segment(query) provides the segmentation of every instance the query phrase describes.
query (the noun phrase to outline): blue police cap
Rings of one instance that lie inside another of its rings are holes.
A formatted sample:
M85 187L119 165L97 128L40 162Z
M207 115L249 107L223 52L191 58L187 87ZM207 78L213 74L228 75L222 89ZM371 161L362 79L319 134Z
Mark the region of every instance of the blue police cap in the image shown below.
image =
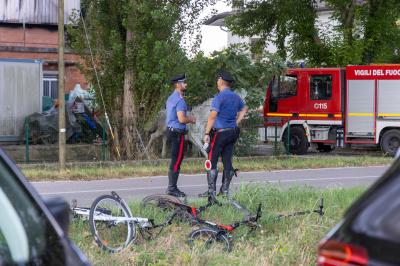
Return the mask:
M224 80L225 81L232 83L234 82L234 80L230 73L226 71L222 70L220 70L219 72L218 70L217 78L220 78Z
M175 84L175 83L179 82L183 82L186 81L186 73L182 73L182 74L177 75L172 78L171 79L171 83Z

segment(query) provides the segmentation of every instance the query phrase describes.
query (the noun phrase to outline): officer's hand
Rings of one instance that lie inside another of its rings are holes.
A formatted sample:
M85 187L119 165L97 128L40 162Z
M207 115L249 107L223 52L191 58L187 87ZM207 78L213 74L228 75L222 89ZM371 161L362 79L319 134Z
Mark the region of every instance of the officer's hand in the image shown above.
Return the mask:
M209 135L205 135L203 139L204 144L205 143L209 143L210 141L210 136Z
M195 122L196 124L196 117L192 116L189 117L190 123L194 124Z

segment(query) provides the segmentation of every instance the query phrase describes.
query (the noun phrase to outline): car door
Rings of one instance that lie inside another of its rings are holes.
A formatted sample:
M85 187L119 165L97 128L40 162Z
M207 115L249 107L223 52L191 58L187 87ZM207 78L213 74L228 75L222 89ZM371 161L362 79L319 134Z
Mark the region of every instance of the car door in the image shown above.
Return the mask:
M82 254L70 241L39 196L13 162L6 155L0 148L0 208L1 212L0 225L0 265L78 265L89 265L86 259Z

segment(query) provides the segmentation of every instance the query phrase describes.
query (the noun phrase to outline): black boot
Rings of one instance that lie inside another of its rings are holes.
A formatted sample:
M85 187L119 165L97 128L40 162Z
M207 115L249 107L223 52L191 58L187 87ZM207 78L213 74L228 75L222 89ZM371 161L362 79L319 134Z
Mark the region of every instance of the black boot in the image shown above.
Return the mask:
M230 184L231 181L233 176L235 175L235 171L231 170L224 170L223 173L222 184L220 188L220 191L218 195L221 195L228 196L229 192L229 188Z
M168 178L169 182L168 187L166 191L166 194L171 195L177 197L186 197L186 194L178 189L177 186L177 179L178 181L179 172L174 172L170 170L168 173Z
M226 171L224 170L222 174L222 178L220 190L218 194L218 196L224 195L222 192L222 183L223 185L225 181L226 183L225 178L226 180L225 174L226 176Z
M218 172L216 169L212 169L207 177L208 185L208 201L211 202L216 202L216 198L215 200L216 194L216 181L218 176Z
M209 196L209 190L206 190L205 192L198 194L198 197L203 197L205 198ZM211 171L208 171L207 174L207 181L209 185L210 176L209 178ZM216 177L214 181L214 185L216 188L216 183L217 179ZM217 174L218 176L218 171Z

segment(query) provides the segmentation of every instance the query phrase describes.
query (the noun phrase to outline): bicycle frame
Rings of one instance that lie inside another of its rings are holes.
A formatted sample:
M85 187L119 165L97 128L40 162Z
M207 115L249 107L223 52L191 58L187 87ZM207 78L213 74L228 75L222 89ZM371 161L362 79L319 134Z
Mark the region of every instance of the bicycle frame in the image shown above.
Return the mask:
M219 224L198 218L197 217L197 221L201 224L203 224L219 231L226 232L231 232L233 231L242 225L247 225L251 227L254 227L259 226L256 223L262 215L261 210L261 203L260 203L257 209L256 215L249 215L244 219L242 220L229 225Z
M106 214L100 213L102 212L98 212L94 214L94 220L99 221L111 221L115 223L116 224L126 222L133 222L140 225L142 227L151 227L150 219L147 218L135 217L126 218L122 217L116 217Z
M241 225L246 225L250 227L251 231L256 228L261 226L256 224L258 220L261 216L261 202L257 209L256 215L248 215L244 220L236 222L230 225L219 224L204 220L198 218L197 221L201 224L206 226L194 230L190 233L188 237L188 244L192 244L195 239L202 236L202 235L207 237L203 240L206 245L217 242L223 243L224 247L224 251L230 252L232 250L231 245L232 239L234 237L230 234ZM242 208L247 211L243 206Z
M245 215L245 219L241 221L236 222L230 225L219 224L209 221L203 219L199 217L199 214L204 211L208 208L215 204L221 205L220 203L213 200L209 198L207 205L203 206L197 207L190 206L186 204L169 201L168 202L176 207L174 213L178 214L180 210L183 211L191 216L191 217L196 223L210 227L219 230L230 232L234 230L241 225L255 223L261 216L261 202L259 205L256 216L250 215L249 211L234 200L230 199L231 204L236 208L242 211Z
M231 204L236 208L242 211L245 215L245 219L241 221L236 222L230 225L218 224L203 220L197 217L196 221L201 224L206 226L205 227L192 231L189 235L188 242L190 245L196 237L203 234L207 235L209 237L205 240L205 244L209 244L215 241L225 243L225 249L223 250L230 252L231 250L231 242L233 237L231 234L233 231L242 225L250 226L249 234L253 230L261 226L257 224L257 222L261 216L261 202L259 205L257 210L256 215L250 215L248 210L235 201L230 199ZM307 211L301 211L292 213L285 215L277 215L276 218L279 219L286 217L289 217L314 213L314 212L322 216L324 215L323 207L323 198L321 198L319 207L317 210Z

